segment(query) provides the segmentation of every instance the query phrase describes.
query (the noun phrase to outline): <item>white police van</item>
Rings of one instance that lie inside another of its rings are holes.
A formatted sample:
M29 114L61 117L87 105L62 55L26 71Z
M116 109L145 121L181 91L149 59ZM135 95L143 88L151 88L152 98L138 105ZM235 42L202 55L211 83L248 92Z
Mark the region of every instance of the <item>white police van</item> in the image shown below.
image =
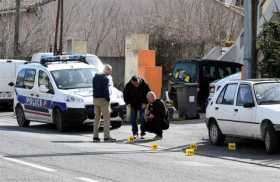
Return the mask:
M41 57L40 62L27 64L20 67L18 71L15 87L14 110L19 126L24 127L28 127L31 121L36 121L48 123L54 123L59 131L63 131L70 126L82 125L85 120L94 118L94 112L92 86L92 79L98 71L96 67L87 63L85 56L77 55L64 55L60 56ZM122 93L117 90L113 90L114 94L111 94L111 108L113 117L120 112L121 108L125 108ZM112 126L116 127L121 125L121 121L111 121Z

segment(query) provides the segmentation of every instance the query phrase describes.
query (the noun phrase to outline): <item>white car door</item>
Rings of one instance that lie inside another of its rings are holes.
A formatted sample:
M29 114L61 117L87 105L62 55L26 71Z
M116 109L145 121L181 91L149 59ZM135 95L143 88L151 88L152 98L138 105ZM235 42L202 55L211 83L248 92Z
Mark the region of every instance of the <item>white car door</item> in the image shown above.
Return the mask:
M241 83L239 87L237 96L236 101L236 105L234 109L236 135L240 136L251 137L255 138L259 132L259 123L256 122L255 115L256 110L255 103L251 86L249 84Z
M217 122L223 134L229 135L233 135L235 132L234 123L232 122L234 118L234 102L236 95L238 84L236 83L232 83L225 85L223 89L220 93L216 101L214 108Z
M45 72L43 70L39 70L38 76L38 80L36 94L38 96L37 109L37 115L36 117L38 121L42 121L51 123L52 122L51 117L51 111L52 113L51 106L52 100L54 96L54 90L52 85L50 81L49 75Z

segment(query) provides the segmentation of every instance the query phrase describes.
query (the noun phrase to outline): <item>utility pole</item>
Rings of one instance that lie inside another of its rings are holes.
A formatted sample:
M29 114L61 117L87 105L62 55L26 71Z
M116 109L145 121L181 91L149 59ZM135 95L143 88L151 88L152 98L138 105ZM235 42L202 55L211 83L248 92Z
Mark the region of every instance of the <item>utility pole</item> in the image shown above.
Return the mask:
M256 45L257 29L258 17L257 19L258 13L258 8L259 0L245 0L244 3L245 13L244 28L245 26L244 41L245 48L244 51L244 65L243 74L245 79L247 79L256 78L257 74L257 56Z
M21 3L20 5L21 1L19 0L15 0L16 2L16 7L15 22L14 37L14 55L15 57L19 56L19 40L20 24L20 9Z
M64 0L56 0L58 1L57 8L57 14L56 21L55 32L54 49L54 54L57 55L61 55L63 52L63 31L64 13ZM58 44L58 36L60 36L59 39L59 47Z

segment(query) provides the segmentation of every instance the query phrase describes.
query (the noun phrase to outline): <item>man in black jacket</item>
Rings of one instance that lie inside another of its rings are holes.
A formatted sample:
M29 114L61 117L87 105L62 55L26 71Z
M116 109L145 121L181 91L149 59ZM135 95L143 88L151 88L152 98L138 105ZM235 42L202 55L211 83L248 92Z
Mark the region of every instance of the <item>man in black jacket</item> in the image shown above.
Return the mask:
M138 137L138 133L137 114L139 111L140 115L140 121L142 126L145 121L144 114L147 101L146 95L150 90L149 86L144 80L137 76L133 76L129 82L126 85L124 89L124 99L127 105L129 105L131 110L130 117L130 119L132 127L132 131L134 138ZM145 132L141 131L141 138L143 138L145 134Z
M157 98L155 93L151 91L147 94L147 99L149 103L148 107L145 114L146 116L146 121L144 125L142 125L142 131L146 131L157 134L156 135L154 139L156 140L161 139L162 139L163 135L163 130L168 129L169 127L169 123L167 120L167 111L165 106L162 100L158 99Z
M103 74L96 74L93 79L93 87L94 107L95 115L94 132L94 136L93 140L94 142L98 142L100 141L99 136L99 129L100 125L101 115L102 114L104 121L104 141L114 142L116 140L110 137L110 100L109 85L109 81L108 76L112 74L112 67L109 65L105 65L104 72Z

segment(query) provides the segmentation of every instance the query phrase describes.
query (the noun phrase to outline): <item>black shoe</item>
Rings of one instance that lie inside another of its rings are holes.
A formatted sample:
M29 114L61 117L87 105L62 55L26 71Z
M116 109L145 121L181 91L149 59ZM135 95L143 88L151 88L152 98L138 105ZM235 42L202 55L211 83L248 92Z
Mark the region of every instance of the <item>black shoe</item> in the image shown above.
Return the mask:
M141 137L143 137L147 134L145 132L141 132Z
M117 140L113 138L104 138L104 141L107 142L116 142Z
M93 138L93 142L98 143L96 142L100 142L100 138Z

